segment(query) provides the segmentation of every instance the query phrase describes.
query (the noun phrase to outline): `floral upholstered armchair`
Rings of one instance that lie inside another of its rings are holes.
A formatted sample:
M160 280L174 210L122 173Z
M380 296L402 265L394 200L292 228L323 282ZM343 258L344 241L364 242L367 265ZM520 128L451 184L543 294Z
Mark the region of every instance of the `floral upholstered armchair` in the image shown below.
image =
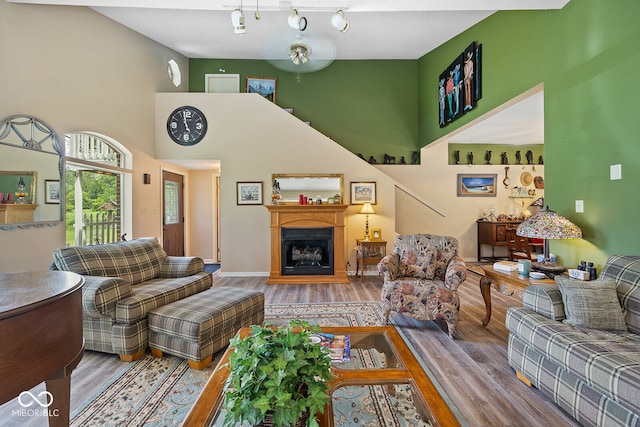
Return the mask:
M458 240L452 237L427 234L398 235L394 242L394 252L384 257L378 264L378 271L385 277L381 295L384 305L384 318L386 322L391 311L420 320L446 320L449 334L453 339L458 319L459 303L457 288L466 278L466 265L458 255Z

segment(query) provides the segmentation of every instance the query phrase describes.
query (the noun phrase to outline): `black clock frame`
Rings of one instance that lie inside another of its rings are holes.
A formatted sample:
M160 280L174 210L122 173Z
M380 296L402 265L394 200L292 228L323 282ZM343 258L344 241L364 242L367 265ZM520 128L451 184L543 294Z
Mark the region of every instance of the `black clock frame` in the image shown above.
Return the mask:
M183 146L192 146L202 141L208 130L208 126L206 118L202 111L195 107L191 106L181 106L172 111L167 120L166 126L169 137L176 143ZM202 127L198 134L195 128L187 132L184 124L187 120L196 123L201 122ZM184 117L183 111L187 110L191 111L191 118L188 119ZM177 124L179 132L174 132L171 125L175 121ZM189 140L185 141L182 136L186 134L190 136ZM180 137L176 136L177 133Z

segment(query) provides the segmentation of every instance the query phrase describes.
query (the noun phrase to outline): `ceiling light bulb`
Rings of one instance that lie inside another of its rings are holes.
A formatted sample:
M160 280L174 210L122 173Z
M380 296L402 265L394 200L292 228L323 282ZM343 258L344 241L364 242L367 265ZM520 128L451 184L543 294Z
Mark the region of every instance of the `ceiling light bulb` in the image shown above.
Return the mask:
M241 9L236 9L231 13L231 18L233 29L235 34L242 34L246 33L244 14Z
M288 25L295 30L302 31L306 29L307 25L307 21L305 17L301 16L298 15L298 13L297 9L292 9L291 15L288 18Z
M343 11L342 10L338 10L332 17L331 19L331 23L334 28L341 32L346 32L349 28L350 24L348 20L346 18Z

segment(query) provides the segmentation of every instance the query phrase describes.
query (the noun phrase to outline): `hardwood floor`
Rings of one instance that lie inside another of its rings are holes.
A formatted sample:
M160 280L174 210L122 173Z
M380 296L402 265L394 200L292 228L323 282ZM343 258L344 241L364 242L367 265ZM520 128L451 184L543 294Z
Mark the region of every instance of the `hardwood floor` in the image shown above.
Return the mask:
M481 321L484 317L484 306L479 289L479 277L470 272L467 279L459 288L461 311L455 340L450 339L441 326L431 321L422 322L396 315L395 320L455 406L463 421L469 426L577 426L573 419L558 408L555 404L536 389L528 387L518 380L507 362L507 330L504 324L507 306L521 306L521 300L515 296L503 296L494 290L492 294L493 312L491 321L487 327L482 326ZM231 286L258 289L264 292L266 304L319 302L378 301L383 280L376 276L365 276L364 281L351 277L350 284L265 285L266 277L244 277L222 278L218 272L213 274L215 286ZM87 351L79 366L72 374L71 408L80 404L121 369L122 365L117 356ZM15 398L0 407L0 426L47 426L46 419L15 419L10 412L20 408ZM44 390L44 386L40 385L31 392Z

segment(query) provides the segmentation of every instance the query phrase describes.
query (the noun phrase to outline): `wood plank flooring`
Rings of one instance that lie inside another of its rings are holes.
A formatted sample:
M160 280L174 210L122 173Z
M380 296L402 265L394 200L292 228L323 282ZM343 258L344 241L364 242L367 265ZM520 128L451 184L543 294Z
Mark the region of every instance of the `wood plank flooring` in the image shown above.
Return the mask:
M491 322L485 327L480 323L484 316L484 306L479 289L479 277L471 272L459 289L461 310L455 341L444 332L445 326L431 321L422 322L396 315L395 320L455 406L463 421L469 426L574 426L579 425L536 389L528 387L518 380L507 362L507 330L504 324L507 306L521 306L521 300L516 296L504 296L492 290L493 313ZM213 274L215 286L231 286L261 290L265 295L266 304L292 303L378 301L383 280L377 276L365 276L364 280L352 277L350 284L335 284L265 285L266 277L240 277L224 278L217 272ZM71 404L72 408L82 403L89 395L98 390L125 365L116 356L88 351L72 376ZM20 408L16 399L0 406L0 426L47 426L46 419L16 419L10 412ZM44 390L44 385L39 385L32 392Z

